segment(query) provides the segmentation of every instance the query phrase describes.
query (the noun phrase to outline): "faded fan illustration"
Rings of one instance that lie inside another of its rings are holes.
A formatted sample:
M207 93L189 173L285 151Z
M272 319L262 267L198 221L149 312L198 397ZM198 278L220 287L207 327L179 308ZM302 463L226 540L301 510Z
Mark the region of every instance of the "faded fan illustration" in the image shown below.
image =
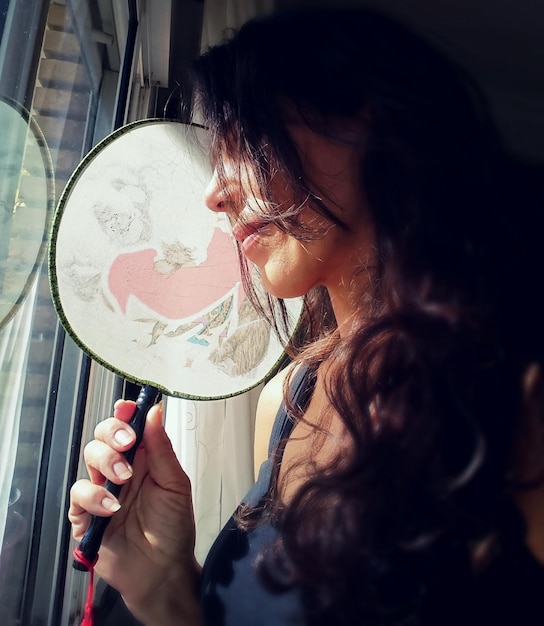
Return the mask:
M139 382L149 382L173 395L203 398L224 397L245 391L258 383L282 356L282 346L248 300L242 286L236 248L226 218L205 208L203 194L210 173L202 143L206 138L201 130L180 123L151 120L133 125L104 141L84 160L62 198L55 224L52 287L61 318L83 348L106 366ZM292 302L293 326L298 318L300 302Z

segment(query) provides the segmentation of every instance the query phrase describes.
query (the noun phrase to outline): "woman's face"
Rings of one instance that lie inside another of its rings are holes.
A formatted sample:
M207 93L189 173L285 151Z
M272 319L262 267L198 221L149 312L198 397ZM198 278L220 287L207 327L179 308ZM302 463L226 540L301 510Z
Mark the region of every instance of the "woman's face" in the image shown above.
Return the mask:
M320 236L309 242L302 242L271 223L264 222L261 215L266 212L266 201L260 197L254 173L241 171L239 164L223 159L223 177L219 176L216 171L206 190L206 204L211 210L225 212L231 221L233 232L245 257L259 268L264 287L275 297L286 298L302 296L315 286L324 285L331 295L357 289L357 272L372 261L373 233L363 193L359 186L360 152L351 145L322 137L301 124L290 124L289 129L297 147L312 190L348 228L344 229L313 210L309 204L303 205L299 213L300 220ZM270 191L278 211L284 212L294 206L295 195L278 173L270 182Z

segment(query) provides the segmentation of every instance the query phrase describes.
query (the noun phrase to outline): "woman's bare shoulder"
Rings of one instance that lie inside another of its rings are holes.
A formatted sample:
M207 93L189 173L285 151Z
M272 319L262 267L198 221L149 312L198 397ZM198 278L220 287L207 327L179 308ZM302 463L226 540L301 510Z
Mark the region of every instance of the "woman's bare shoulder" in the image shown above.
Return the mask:
M255 476L257 476L260 466L267 458L269 441L274 421L283 399L283 393L285 382L287 378L297 366L293 364L290 364L275 375L263 388L260 394L256 411L254 450L254 460Z

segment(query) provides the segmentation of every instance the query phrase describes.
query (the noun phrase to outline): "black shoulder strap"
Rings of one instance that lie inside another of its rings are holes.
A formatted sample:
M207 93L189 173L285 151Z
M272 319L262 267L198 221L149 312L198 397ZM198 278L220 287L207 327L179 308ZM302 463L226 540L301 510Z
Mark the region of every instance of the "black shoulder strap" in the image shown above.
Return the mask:
M310 383L312 373L308 365L302 364L296 372L291 382L288 395L290 403L303 409L305 408L311 396L313 389L313 384ZM273 426L269 443L268 454L272 454L281 439L287 438L290 434L294 425L294 421L287 408L286 403L282 401L277 413Z
M286 403L282 401L274 422L270 438L268 459L262 463L256 482L242 501L251 506L256 506L260 500L268 491L272 474L273 464L278 462L278 458L272 460L272 455L281 440L288 437L294 425L294 421L287 409ZM304 409L308 402L313 390L312 372L308 366L302 364L293 377L289 390L289 399L290 403Z

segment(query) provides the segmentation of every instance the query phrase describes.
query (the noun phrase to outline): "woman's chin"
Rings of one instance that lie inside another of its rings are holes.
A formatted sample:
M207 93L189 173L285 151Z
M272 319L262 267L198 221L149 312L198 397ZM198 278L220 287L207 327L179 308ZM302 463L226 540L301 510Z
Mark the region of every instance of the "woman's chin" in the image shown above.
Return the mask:
M291 281L287 281L278 279L274 280L269 277L265 273L261 271L261 281L267 293L274 297L281 299L290 299L305 296L309 289L299 284L295 284Z

